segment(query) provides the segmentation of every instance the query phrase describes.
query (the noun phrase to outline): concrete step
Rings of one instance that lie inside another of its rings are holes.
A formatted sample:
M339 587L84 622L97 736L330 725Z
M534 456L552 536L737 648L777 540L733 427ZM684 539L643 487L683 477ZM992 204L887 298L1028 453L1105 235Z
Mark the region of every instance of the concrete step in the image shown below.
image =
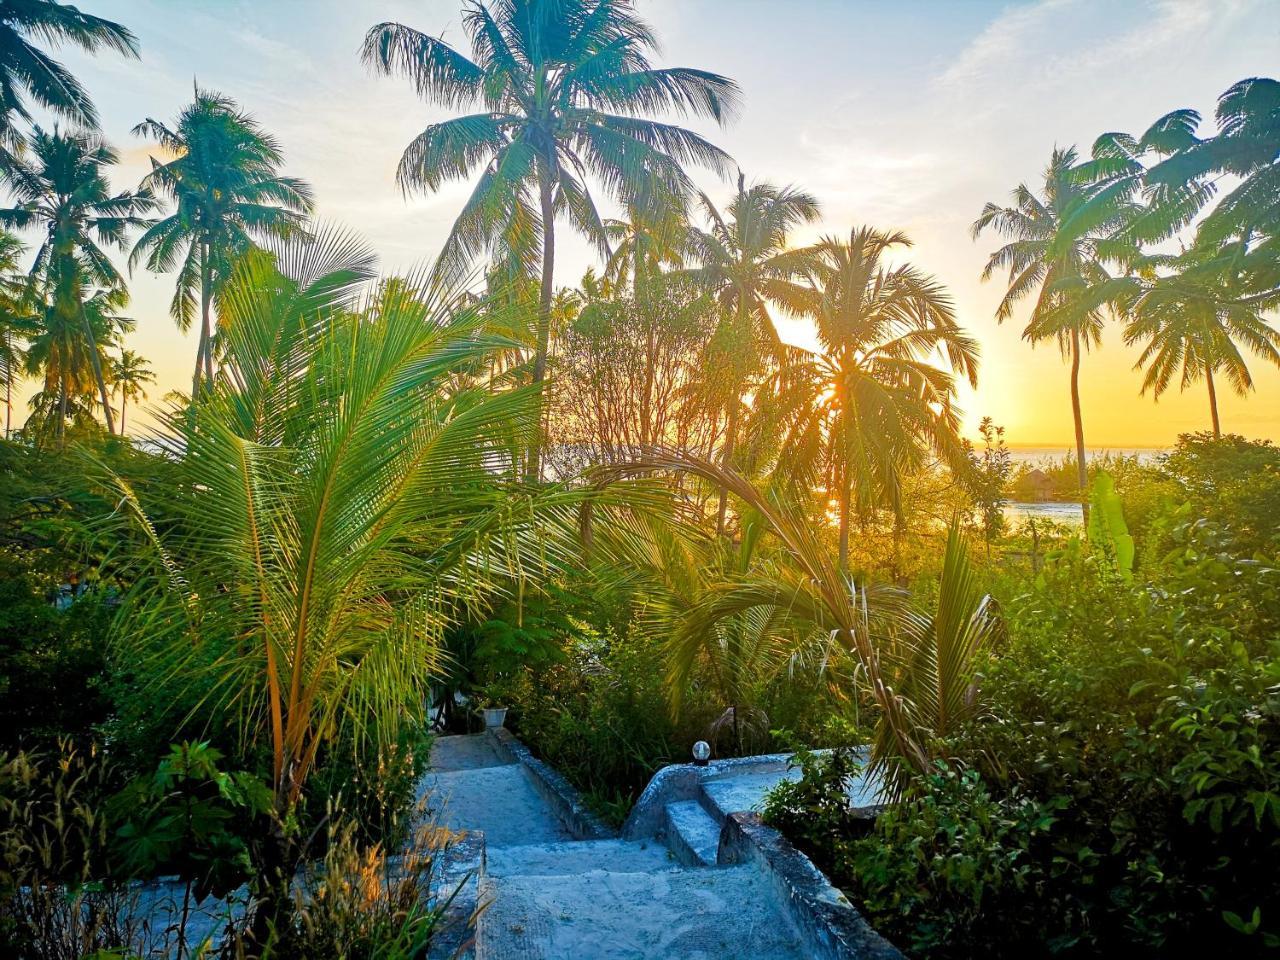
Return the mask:
M667 804L665 810L665 834L667 844L678 861L687 866L714 866L717 862L721 824L697 801L681 801Z
M419 784L418 799L426 798L432 815L440 825L456 830L478 830L484 833L489 852L498 847L570 840L571 836L546 802L535 790L522 766L509 764L497 766L427 773Z
M533 844L495 848L488 851L487 868L489 874L497 877L520 876L559 876L581 874L597 871L628 872L653 872L676 868L677 864L671 853L656 841L633 842L620 840L599 840Z
M573 957L594 960L743 960L801 960L805 955L798 933L780 909L769 881L751 866L706 869L680 869L657 872L593 872L582 876L486 877L480 888L481 901L491 904L480 916L476 949L477 960L559 960Z
M798 769L781 769L776 771L738 775L719 780L706 780L701 785L701 789L710 802L709 806L717 815L717 819L723 820L729 813L749 811L759 812L767 793L783 780L798 780L801 774Z
M483 768L505 765L511 762L500 756L491 738L483 733L476 735L452 735L434 738L431 749L430 765L433 770L442 771Z

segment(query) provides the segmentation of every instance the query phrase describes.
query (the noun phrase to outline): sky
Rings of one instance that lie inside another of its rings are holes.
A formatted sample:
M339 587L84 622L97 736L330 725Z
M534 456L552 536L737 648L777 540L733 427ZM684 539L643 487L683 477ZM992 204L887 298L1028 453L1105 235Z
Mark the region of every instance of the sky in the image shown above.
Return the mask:
M845 0L637 0L662 42L660 65L700 67L729 75L743 87L744 108L727 127L692 123L732 155L748 178L795 184L817 195L823 220L794 236L798 244L864 224L907 232L915 245L902 256L940 279L952 292L959 321L977 337L983 350L979 387L959 394L969 434L984 415L1005 427L1011 445L1066 447L1072 436L1067 367L1052 343L1033 348L1020 339L1024 313L999 326L993 316L1004 286L978 278L996 237L970 238L969 227L987 200L1004 202L1018 182L1036 183L1054 145L1087 148L1101 132L1140 132L1168 110L1193 106L1210 119L1217 96L1238 79L1280 72L1280 0L1040 0L1036 2ZM64 51L58 55L88 87L99 106L104 133L122 155L111 177L117 189L133 188L147 171L152 148L129 132L145 116L170 121L190 98L193 81L233 97L284 145L287 171L313 183L320 218L356 229L379 251L384 272L402 271L434 258L471 187L459 182L428 196L403 197L393 179L399 154L414 135L449 112L418 100L406 79L371 76L357 56L363 35L374 23L396 19L466 49L458 0L78 0L81 9L118 20L138 34L142 61ZM1178 434L1210 426L1204 386L1140 398L1141 374L1132 369L1137 357L1112 323L1082 370L1083 417L1089 447L1118 449L1170 445ZM130 281L137 327L128 344L149 359L159 378L152 397L189 386L196 333L181 334L167 314L174 277L137 271ZM1280 371L1253 364L1257 390L1245 399L1219 395L1224 430L1280 441ZM558 242L556 283L574 284L594 259L585 242L568 237ZM717 202L729 199L733 185L702 170L694 178ZM783 338L808 347L813 334L804 322L780 322Z

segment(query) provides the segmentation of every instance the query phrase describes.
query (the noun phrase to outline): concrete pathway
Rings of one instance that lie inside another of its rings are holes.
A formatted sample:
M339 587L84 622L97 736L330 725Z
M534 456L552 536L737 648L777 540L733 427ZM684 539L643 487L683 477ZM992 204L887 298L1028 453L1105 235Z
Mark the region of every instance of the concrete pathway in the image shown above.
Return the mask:
M807 954L768 877L751 865L717 866L715 854L723 813L710 799L669 804L666 829L660 836L640 839L575 840L535 789L523 765L503 762L486 735L439 738L433 750L432 765L419 790L443 806L443 822L454 829L482 830L486 836L487 870L479 889L480 903L489 902L478 920L475 960L675 960L801 960ZM759 778L740 797L767 789ZM720 800L727 804L738 798L727 794Z

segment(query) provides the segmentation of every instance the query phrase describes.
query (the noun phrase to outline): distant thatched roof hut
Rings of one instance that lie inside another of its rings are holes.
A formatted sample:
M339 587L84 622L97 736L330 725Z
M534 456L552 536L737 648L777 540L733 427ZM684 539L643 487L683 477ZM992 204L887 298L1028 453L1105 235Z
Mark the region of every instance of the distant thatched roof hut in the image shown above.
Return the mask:
M1039 468L1033 468L1022 477L1019 486L1028 494L1036 500L1048 500L1052 498L1054 485L1051 478Z

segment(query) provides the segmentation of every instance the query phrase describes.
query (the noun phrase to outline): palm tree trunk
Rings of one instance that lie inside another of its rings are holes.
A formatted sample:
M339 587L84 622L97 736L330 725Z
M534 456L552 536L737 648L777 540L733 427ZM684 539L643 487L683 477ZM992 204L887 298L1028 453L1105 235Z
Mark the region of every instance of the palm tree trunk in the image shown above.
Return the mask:
M12 366L10 332L6 330L5 335L6 375L6 413L5 440L9 439L11 435L12 405L12 389L14 373Z
M1206 381L1208 389L1212 422L1213 435L1215 439L1220 439L1221 435L1219 414L1212 368L1206 368Z
M724 445L722 449L721 464L726 470L730 467L734 451L737 430L739 407L739 399L735 396L731 401L726 428L726 436ZM722 487L719 492L718 501L717 524L717 536L722 536L724 532L727 510L727 489Z
M120 427L120 435L124 437L126 430L126 419L127 397L127 393L122 392L122 401Z
M839 541L838 566L841 573L848 574L848 560L850 537L850 513L851 501L852 473L846 456L840 480L839 523Z
M1079 387L1079 374L1081 362L1081 345L1078 331L1073 331L1071 342L1071 377L1070 384L1076 446L1078 485L1086 534L1088 527L1088 513L1089 509L1087 493L1088 479Z
M540 166L539 185L540 203L543 231L543 241L539 311L537 322L533 378L534 385L540 385L545 381L549 345L553 291L555 238L554 227L554 188L552 183L550 165L545 163ZM542 445L543 441L542 416L539 412L526 466L526 479L530 482L538 482L541 478ZM540 398L539 411L545 406L545 398Z
M107 428L109 434L115 434L114 418L108 393L106 387L99 353L93 331L86 312L81 303L80 313L87 340L92 368L99 392Z
M209 350L210 330L209 307L211 299L210 280L207 253L207 244L202 241L199 249L201 281L201 313L200 334L192 383L191 400L193 404L197 401L201 388L201 382L205 379L206 355Z
M59 378L59 414L57 428L55 436L60 447L65 436L65 423L68 413L69 399L69 395L65 378Z
M207 242L202 245L201 258L201 267L202 333L201 340L203 345L204 373L206 387L211 389L213 384L211 306L212 294L212 280L209 262L209 247Z

